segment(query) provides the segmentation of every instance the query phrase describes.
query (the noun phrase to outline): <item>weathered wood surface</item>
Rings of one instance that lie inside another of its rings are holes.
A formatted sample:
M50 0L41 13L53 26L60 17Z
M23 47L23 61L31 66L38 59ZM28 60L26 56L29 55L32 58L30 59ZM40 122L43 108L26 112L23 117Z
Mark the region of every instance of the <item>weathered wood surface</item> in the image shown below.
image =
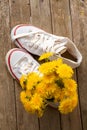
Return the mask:
M87 61L87 57L86 59L87 53L87 20L87 1L85 0L0 0L0 49L1 47L0 54L0 130L87 130L87 100L86 102L87 94L87 79L86 74L87 76L87 66L86 68ZM5 56L8 51L9 50L14 47L17 47L11 42L10 35L11 28L18 24L22 24L23 23L29 23L41 28L47 31L48 32L58 35L66 36L73 40L79 49L83 56L83 61L79 68L76 69L76 76L75 76L78 83L78 87L79 101L78 107L71 113L67 115L60 115L58 111L57 110L50 107L48 107L43 117L41 118L40 119L33 115L31 115L25 112L23 107L20 102L19 97L19 96L21 89L19 85L18 85L16 81L14 81L7 70L5 63Z

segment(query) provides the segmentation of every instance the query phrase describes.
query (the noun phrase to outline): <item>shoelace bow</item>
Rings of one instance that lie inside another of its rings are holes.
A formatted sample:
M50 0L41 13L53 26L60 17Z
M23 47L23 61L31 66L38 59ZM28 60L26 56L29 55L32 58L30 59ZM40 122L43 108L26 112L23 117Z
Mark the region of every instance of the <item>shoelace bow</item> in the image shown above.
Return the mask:
M28 43L28 40L26 43L28 44L26 45L32 48L33 46L35 49L39 48L43 50L41 51L48 52L53 52L56 53L54 52L58 53L56 52L60 49L58 48L62 48L59 50L63 50L62 49L67 47L63 47L66 45L66 41L64 39L60 40L62 39L58 39L58 37L53 37L49 34L45 34L44 32L40 32L36 33L32 32L34 33L30 35L29 38L31 37L31 41L30 39Z

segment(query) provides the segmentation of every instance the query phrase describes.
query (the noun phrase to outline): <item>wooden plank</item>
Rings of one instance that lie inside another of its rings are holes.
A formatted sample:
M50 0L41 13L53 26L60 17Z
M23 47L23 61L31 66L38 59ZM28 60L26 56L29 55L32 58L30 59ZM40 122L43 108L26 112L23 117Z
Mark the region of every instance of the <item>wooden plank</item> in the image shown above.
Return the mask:
M62 115L61 118L61 126L63 130L67 130L65 129L70 130L82 130L82 126L80 116L80 114L79 105L73 112L67 115Z
M52 32L51 23L51 18L50 9L50 5L49 0L44 1L46 0L30 0L31 10L31 23L36 26L41 28L48 32Z
M46 110L43 116L40 120L40 130L61 130L60 125L60 116L58 110L49 106Z
M62 1L60 0L56 1L56 0L53 1L51 0L51 7L52 17L53 29L53 33L55 34L70 37L68 38L72 39L72 22L71 15L70 4L69 0L65 0L67 1L63 0ZM80 111L79 106L78 106L73 113L66 115L61 115L61 126L62 130L82 130L81 123L80 115Z
M18 85L16 81L15 84L15 90L16 102L16 106L17 122L17 129L20 130L37 130L39 129L38 122L38 118L35 116L31 115L26 112L25 111L22 104L20 103L20 99L19 97L21 89L19 83ZM25 24L29 23L30 19L30 5L29 0L25 0L21 1L21 0L14 1L10 0L10 7L11 23L11 28L18 24ZM12 45L12 47L17 47L13 45Z
M0 49L1 47L0 54L0 130L15 130L17 129L16 125L16 121L15 106L14 88L13 81L14 80L10 79L11 77L8 72L5 64L5 56L8 50L11 48L11 44L9 36L10 28L10 22L9 9L9 5L8 0L3 0L5 1L0 1Z
M30 14L30 4L29 0L23 0L21 3L21 0L16 0L18 1L13 0L9 0L10 9L11 21L11 28L18 24L24 24L25 22L25 24L29 23L29 21L30 19L29 20L30 16L29 18Z
M32 24L45 30L46 31L53 33L52 32L52 25L51 27L52 23L51 18L50 5L49 0L30 0L31 10L31 20ZM56 130L56 129L60 130L60 117L58 111L53 109L49 107L43 117L39 119L40 126L40 130Z
M73 33L74 41L78 41L77 44L78 47L81 53L82 53L83 59L81 66L78 68L77 73L78 78L79 90L80 103L81 107L82 124L84 130L87 130L87 100L86 102L87 96L87 75L86 77L87 73L87 68L86 66L87 62L86 58L87 54L87 1L85 0L84 1L82 0L81 1L77 0L78 1L72 0L74 1L71 1L72 14L73 24L72 22L73 29ZM75 22L76 24L77 22L76 26L77 25L75 29ZM76 16L77 13L77 18Z
M50 0L51 4L52 22L53 29L53 33L62 36L60 35L65 36L66 36L70 38L72 38L72 34L71 23L71 19L69 7L69 1L67 0L66 1L62 0Z

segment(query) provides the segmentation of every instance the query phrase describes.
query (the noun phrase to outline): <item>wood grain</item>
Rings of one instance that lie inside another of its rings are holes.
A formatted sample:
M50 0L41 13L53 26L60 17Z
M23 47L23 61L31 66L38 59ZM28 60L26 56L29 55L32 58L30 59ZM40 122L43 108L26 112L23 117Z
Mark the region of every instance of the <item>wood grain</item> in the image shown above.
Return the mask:
M87 60L87 30L87 0L21 0L0 0L0 49L1 47L0 54L0 130L87 130L87 100L86 102L87 94L87 77L86 79L87 71L87 66L86 68ZM5 62L5 56L8 51L12 48L16 47L13 43L10 38L10 34L11 30L15 25L20 24L26 24L28 23L41 28L46 31L57 35L69 37L72 41L73 40L76 45L79 49L83 56L83 61L81 65L76 69L75 73L75 79L76 79L78 83L78 87L79 101L77 108L71 113L67 115L60 115L60 114L57 110L50 107L47 107L43 117L39 118L26 112L25 111L21 103L20 102L20 97L19 99L21 89L20 85L11 77L6 67Z
M72 23L71 9L71 5L72 5L69 0L64 1L66 0L59 1L61 0L56 1L56 0L53 1L51 0L51 5L52 15L52 19L53 23L52 21L53 27L53 33L64 36L69 37L72 41L73 39ZM76 109L73 113L66 115L61 115L61 126L62 130L82 130L81 125L80 112L79 105L77 109L76 107ZM73 18L73 22L74 20L76 18ZM76 78L76 75L75 76Z
M57 35L64 36L71 38L72 38L72 35L71 22L70 10L69 5L69 0L64 1L66 0L50 0L51 5L51 9L52 21L53 29L53 33Z
M83 59L81 66L77 69L77 75L78 79L79 91L80 104L81 110L81 117L80 115L82 122L82 126L84 130L86 130L87 128L87 102L86 100L87 96L87 70L86 63L87 65L87 57L86 59L87 55L87 1L82 1L76 0L78 1L73 0L72 2L71 0L72 10L72 18L73 22L72 26L73 24L72 30L73 28L73 36L75 43L77 40L77 45L81 53L82 53ZM75 15L76 13L74 12L78 12L77 13L77 17L75 17L76 15ZM76 26L77 25L75 29L75 22L76 23L77 23ZM74 20L75 18L75 21Z
M51 27L51 18L50 5L49 0L44 1L46 0L30 0L31 10L31 23L36 26L43 29L44 30L48 32L52 32Z
M16 107L16 121L17 129L20 130L35 130L33 129L37 130L39 129L38 122L38 118L35 116L31 115L26 112L25 111L22 104L20 102L20 96L21 88L19 84L15 81L14 83L15 87L15 91ZM21 1L19 0L15 1L15 0L12 1L10 0L9 5L10 3L10 12L11 18L10 16L11 20L11 29L15 26L19 24L26 24L30 22L30 4L29 0L25 0ZM12 48L15 47L16 47L13 43L11 44Z
M15 103L14 86L13 81L7 70L5 63L5 56L7 52L11 47L9 35L10 29L10 22L9 9L9 5L8 0L3 0L5 1L0 1L0 49L1 47L0 54L0 130L16 130L17 126L16 128L16 118L15 107Z

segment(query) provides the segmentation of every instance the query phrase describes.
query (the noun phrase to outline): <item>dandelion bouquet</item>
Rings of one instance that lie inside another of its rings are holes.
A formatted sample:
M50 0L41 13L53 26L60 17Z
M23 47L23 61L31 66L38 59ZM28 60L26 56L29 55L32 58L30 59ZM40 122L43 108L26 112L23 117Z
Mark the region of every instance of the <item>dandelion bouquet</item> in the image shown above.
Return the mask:
M52 56L52 53L46 53L40 56L39 60L44 60L45 62L40 65L38 69L38 73L34 72L30 73L27 75L22 75L21 80L20 78L20 83L22 87L23 91L20 93L20 97L21 101L22 102L25 109L27 111L31 113L35 113L40 117L42 116L46 107L50 101L56 103L58 103L58 110L62 113L66 114L73 111L73 110L77 105L78 100L77 89L77 85L75 81L72 77L74 72L73 71L71 67L66 64L63 63L62 59L59 59L51 61L49 59L50 56Z

